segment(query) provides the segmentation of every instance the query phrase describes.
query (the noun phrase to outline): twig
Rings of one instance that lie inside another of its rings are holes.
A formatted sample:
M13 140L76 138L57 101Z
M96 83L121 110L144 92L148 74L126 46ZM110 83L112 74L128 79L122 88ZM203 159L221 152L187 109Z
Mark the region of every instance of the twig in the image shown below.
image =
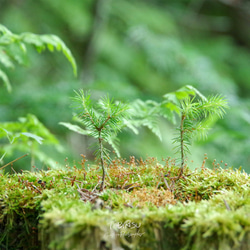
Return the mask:
M98 198L98 196L91 196L93 197L89 197L89 200L90 202Z
M24 155L6 164L0 168L0 170L15 162L29 155L28 154L28 153Z
M172 181L172 185L171 183L172 190L175 190L175 183L173 179Z
M84 200L88 200L89 198L90 197L86 196L86 194L80 190L76 190L80 193L82 199Z
M230 211L231 211L231 209L229 205L225 199L223 199L225 205L227 210Z
M132 185L133 187L134 183L130 184L129 184L123 187L123 189L129 189Z
M74 180L74 178L64 177L63 178L63 179L67 179L73 181L74 181L75 185L76 183L75 182L83 183L83 182L78 180Z
M99 185L99 181L92 191L93 192L97 189L95 188Z
M82 188L81 191L88 192L90 192L88 189Z
M134 208L133 207L133 206L128 203L126 203L122 204L126 207Z
M142 187L140 185L137 185L130 187L126 190L129 191L137 187Z
M168 188L171 193L172 191L169 185L168 184L167 180L163 177L164 182L167 188Z
M122 186L121 189L124 189L125 185L128 181L127 179Z
M30 185L35 189L41 194L43 193L34 185Z
M85 201L89 201L89 202L93 203L93 201L94 201L100 196L96 193L95 193L83 188L84 189L79 189L77 190L79 193L81 197L81 200Z
M15 168L11 167L12 171L16 174L18 173L13 169Z

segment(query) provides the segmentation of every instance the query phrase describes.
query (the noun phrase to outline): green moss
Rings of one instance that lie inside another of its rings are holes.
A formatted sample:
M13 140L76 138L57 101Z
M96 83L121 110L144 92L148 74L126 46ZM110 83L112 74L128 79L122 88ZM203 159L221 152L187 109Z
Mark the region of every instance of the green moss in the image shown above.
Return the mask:
M109 177L105 191L99 194L104 203L103 208L95 209L95 205L81 200L78 190L82 188L93 190L101 179L101 169L97 166L92 166L88 171L84 169L70 168L63 170L54 170L34 172L24 172L20 174L0 174L0 212L1 246L8 247L17 247L33 246L29 240L33 240L34 247L45 249L66 249L83 249L84 245L88 243L90 249L98 249L102 243L109 249L121 247L127 249L242 249L250 243L250 222L249 218L250 204L250 179L249 175L239 170L225 169L220 168L213 170L203 168L192 171L186 168L182 179L177 180L178 168L167 160L163 165L155 160L148 160L144 162L140 161L131 164L117 160L108 169ZM149 200L158 198L155 192L156 188L167 192L172 191L174 203L156 207L150 201L137 207L136 201L129 206L131 195L147 190L152 193L152 197L147 196ZM135 187L132 192L127 187ZM17 238L19 243L12 241ZM41 245L38 244L38 234Z

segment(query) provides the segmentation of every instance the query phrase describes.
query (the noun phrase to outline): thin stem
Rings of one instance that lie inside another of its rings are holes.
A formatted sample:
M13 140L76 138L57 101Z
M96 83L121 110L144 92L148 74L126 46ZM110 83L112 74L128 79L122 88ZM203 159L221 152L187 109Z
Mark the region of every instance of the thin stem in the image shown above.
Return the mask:
M31 158L31 171L34 169L32 168L35 164L34 153L34 143L31 143L31 152L30 150Z
M184 121L186 118L186 116L183 112L182 115L180 129L180 142L181 146L180 144L181 150L181 165L180 172L178 178L178 180L181 176L183 172L184 164L185 160L184 157L185 159L184 150Z
M100 191L102 191L104 187L105 175L104 161L103 152L103 145L102 140L103 140L101 136L101 129L98 134L98 138L100 151L100 155L101 165L103 173L102 178L102 182L100 187Z
M26 154L8 163L0 168L0 170L15 162L22 158L27 156L29 154Z

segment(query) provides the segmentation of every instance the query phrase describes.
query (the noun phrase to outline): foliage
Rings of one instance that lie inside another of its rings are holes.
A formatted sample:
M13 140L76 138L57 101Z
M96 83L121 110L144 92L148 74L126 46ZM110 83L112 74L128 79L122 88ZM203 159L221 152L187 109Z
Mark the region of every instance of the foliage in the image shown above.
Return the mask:
M13 156L16 151L27 153L29 153L31 157L31 166L35 166L35 158L42 162L51 166L55 165L54 161L41 151L40 146L44 140L44 144L50 144L60 150L59 142L43 124L32 114L28 114L26 117L22 117L16 122L4 122L0 123L0 137L1 147L0 154L4 155Z
M62 51L65 56L71 64L75 75L76 75L77 71L75 60L71 53L71 52L60 38L54 35L38 35L26 32L19 35L14 34L4 26L0 24L0 77L6 86L8 91L11 92L11 85L8 76L2 68L1 70L1 65L6 69L14 69L15 64L23 65L27 64L28 59L27 54L27 45L33 45L39 53L46 49L52 52L56 49L58 51ZM34 157L35 157L44 162L54 165L52 161L34 144L30 138L35 139L40 145L43 139L48 140L47 142L50 143L58 144L57 140L38 120L34 115L27 115L27 118L19 118L20 122L4 122L0 123L0 139L6 137L9 141L11 145L3 145L1 150L5 150L2 153L1 161L7 152L12 154L15 149L23 151L31 151L31 165L34 165ZM19 136L21 139L18 144L13 144ZM44 137L37 136L41 133Z
M95 155L99 157L100 159L103 172L103 176L100 190L102 190L104 186L105 174L104 160L110 161L109 150L103 146L103 142L108 143L114 150L117 155L120 156L117 146L117 134L125 125L124 119L125 121L129 116L128 110L129 108L128 106L119 102L114 103L114 101L107 96L99 100L98 104L92 104L89 93L85 94L83 90L78 91L80 92L76 92L76 97L72 99L76 102L76 107L78 110L77 118L86 129L82 129L75 125L70 124L66 123L60 123L63 125L74 131L84 135L88 135L93 137L98 140L97 146L98 145Z
M175 148L175 153L181 154L181 171L183 170L185 158L187 153L191 153L189 148L195 137L205 139L208 131L218 118L222 118L225 112L225 109L228 108L227 102L222 96L216 95L207 98L198 91L197 89L190 85L187 85L174 92L171 92L164 95L164 100L160 103L150 100L143 102L142 100L138 100L132 104L134 118L131 122L135 127L141 125L147 126L151 131L161 139L162 139L161 133L159 127L159 117L164 117L176 125L176 115L178 115L180 119L180 124L177 130L177 137L173 138L173 142L178 145Z
M218 95L212 96L207 98L201 94L198 90L189 85L176 91L176 92L164 95L165 100L164 103L168 108L170 106L172 110L175 110L180 116L180 125L177 131L178 131L177 138L176 136L173 140L174 143L179 144L175 147L176 153L180 153L181 157L181 171L183 170L185 158L187 153L191 153L189 149L190 144L196 135L199 138L206 138L208 130L213 122L218 118L222 118L225 112L225 109L228 108L227 102L223 97Z
M77 70L75 61L70 51L66 46L62 40L58 37L54 35L38 35L31 33L26 32L19 35L14 34L8 29L4 26L0 24L0 63L6 68L14 69L15 64L27 64L27 45L33 45L39 53L43 51L43 50L47 49L52 53L55 49L58 51L62 51L65 56L71 64L73 68L74 73L76 76ZM3 81L9 91L11 91L11 87L9 79L6 73L0 67L0 77Z
M137 100L131 103L131 113L132 119L128 121L126 121L127 126L136 134L140 133L139 132L139 128L143 126L147 127L147 128L161 140L162 140L162 137L161 132L159 128L159 119L160 111L161 111L159 103L156 102L151 100L143 101L139 99L137 99Z
M181 154L181 164L179 178L183 172L186 154L190 153L189 148L193 139L195 134L201 137L205 137L208 129L208 125L212 123L217 117L222 118L227 107L227 101L223 98L219 96L214 96L207 98L200 93L197 89L189 85L178 90L164 95L164 100L160 103L150 100L144 102L140 100L135 101L129 110L129 106L122 104L118 102L114 104L108 97L100 99L98 103L94 106L91 101L89 92L85 94L83 90L76 92L76 97L72 99L76 102L77 113L76 118L86 129L83 129L79 126L68 123L61 122L60 124L65 126L71 130L80 134L91 136L98 140L96 153L94 154L100 158L103 174L101 189L103 191L105 176L106 174L104 164L105 160L110 162L109 151L103 146L103 141L108 143L112 146L118 157L120 157L118 149L114 140L117 139L117 134L122 128L127 127L131 128L138 135L138 127L142 126L146 126L161 139L161 135L158 124L158 117L161 116L165 117L172 121L175 121L175 113L180 116L180 126L178 130L179 134L173 141L178 144L175 148L177 153Z

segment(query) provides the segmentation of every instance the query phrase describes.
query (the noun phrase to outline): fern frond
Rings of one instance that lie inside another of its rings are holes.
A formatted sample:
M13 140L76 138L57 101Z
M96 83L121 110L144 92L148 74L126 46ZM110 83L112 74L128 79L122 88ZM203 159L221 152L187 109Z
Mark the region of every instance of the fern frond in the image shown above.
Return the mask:
M0 68L0 77L5 85L9 93L10 91L11 93L12 88L8 77Z
M14 63L11 57L6 52L3 47L1 48L0 46L0 62L3 66L7 68L14 69L15 67Z
M180 116L181 112L180 107L174 103L166 101L163 101L160 106L160 112L159 110L160 115L167 119L174 124L176 124L176 117L175 113Z
M120 157L120 153L118 148L119 144L119 138L115 137L110 137L107 141L108 143L113 149L118 158Z
M70 123L61 122L58 124L62 125L66 127L72 131L73 131L80 134L84 135L88 135L90 133L86 130L85 130L78 126Z
M51 52L55 51L53 50L61 51L70 63L73 69L74 75L77 75L77 68L75 60L71 52L60 38L54 35L39 35L31 33L23 33L19 35L13 33L3 25L0 25L0 62L4 67L9 68L14 68L15 63L22 65L27 64L28 59L26 45L31 45L35 47L38 52L42 52L43 50L47 49ZM11 91L10 83L5 73L1 69L0 77L3 81L7 87L7 91Z
M161 140L162 140L161 131L160 133L159 124L159 118L161 109L161 105L153 101L148 101L136 100L131 106L132 119L130 122L134 127L138 127L143 126L148 128Z
M27 33L23 33L19 36L19 40L23 42L24 43L29 44L34 46L38 52L42 52L43 50L48 49L51 53L55 50L59 51L60 52L61 50L67 59L71 64L75 77L77 74L77 68L75 60L71 52L60 38L54 35L38 35L31 33L25 32Z

